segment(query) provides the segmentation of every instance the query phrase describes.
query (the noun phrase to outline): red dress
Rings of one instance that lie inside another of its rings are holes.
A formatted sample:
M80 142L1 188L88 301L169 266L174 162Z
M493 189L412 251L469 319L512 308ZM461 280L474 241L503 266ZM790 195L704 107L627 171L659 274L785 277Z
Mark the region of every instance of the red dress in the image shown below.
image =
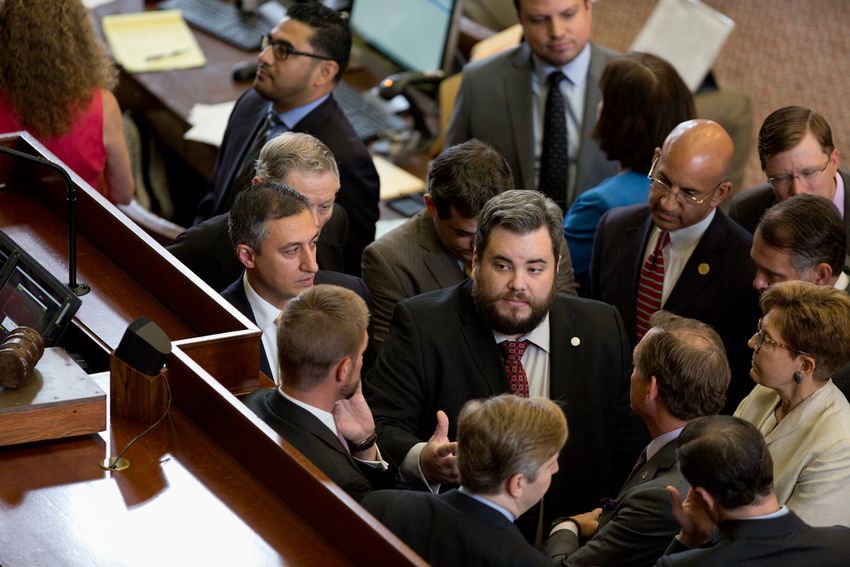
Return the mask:
M88 108L75 122L69 132L59 137L47 139L36 135L38 140L79 176L102 194L107 194L104 176L106 153L103 142L103 111L101 90L97 88L93 94L92 100ZM4 96L0 93L0 133L25 130Z

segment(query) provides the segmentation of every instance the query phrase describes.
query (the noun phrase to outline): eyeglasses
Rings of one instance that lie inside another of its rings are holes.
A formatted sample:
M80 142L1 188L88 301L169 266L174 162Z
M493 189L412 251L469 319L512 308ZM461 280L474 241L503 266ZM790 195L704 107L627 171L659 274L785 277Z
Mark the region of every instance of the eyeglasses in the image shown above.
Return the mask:
M802 355L811 357L812 355L804 351L791 347L788 345L774 340L769 337L762 328L762 319L759 319L756 335L755 350L757 352L762 348L765 343L777 348L783 348L789 351Z
M303 56L323 60L331 61L333 58L317 54L300 51L295 49L293 45L287 41L281 40L273 40L270 34L262 35L261 42L261 52L271 45L273 56L280 61L284 61L293 56Z
M679 204L683 206L696 206L701 205L722 185L723 181L717 184L711 191L701 198L698 198L694 195L688 193L687 190L683 191L681 187L674 191L672 186L667 182L660 179L654 175L654 171L659 158L657 155L653 161L647 178L650 182L650 190L655 192L661 194L663 198L672 193Z
M797 175L779 175L768 178L768 182L775 191L786 191L791 188L794 179L799 179L807 184L816 176L825 171L831 160L831 156L828 156L826 162L823 167L819 168L817 166L808 168L803 170Z

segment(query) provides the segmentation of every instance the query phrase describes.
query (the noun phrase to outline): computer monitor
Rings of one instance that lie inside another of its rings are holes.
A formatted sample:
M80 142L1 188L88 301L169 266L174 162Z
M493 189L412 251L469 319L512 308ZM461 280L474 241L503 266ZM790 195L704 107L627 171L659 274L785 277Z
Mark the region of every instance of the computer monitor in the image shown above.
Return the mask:
M354 0L351 12L351 28L354 33L385 56L406 70L417 71L440 70L451 72L452 60L456 47L461 0Z

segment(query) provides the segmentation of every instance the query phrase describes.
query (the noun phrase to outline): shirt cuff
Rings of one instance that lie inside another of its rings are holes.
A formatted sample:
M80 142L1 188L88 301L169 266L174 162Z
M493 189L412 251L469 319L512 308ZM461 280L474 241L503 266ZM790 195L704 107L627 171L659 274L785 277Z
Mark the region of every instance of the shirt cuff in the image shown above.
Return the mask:
M556 531L565 530L570 531L578 537L579 537L579 531L575 521L571 520L566 520L556 525L551 531L550 535L555 533Z
M372 461L368 460L358 459L355 456L355 460L373 468L383 471L388 470L389 464L381 457L380 449L376 446L377 454L377 460Z
M422 482L431 493L435 494L439 493L441 483L429 483L422 472L419 462L421 453L426 444L425 442L419 442L412 447L407 453L403 460L400 468L403 478L410 482Z

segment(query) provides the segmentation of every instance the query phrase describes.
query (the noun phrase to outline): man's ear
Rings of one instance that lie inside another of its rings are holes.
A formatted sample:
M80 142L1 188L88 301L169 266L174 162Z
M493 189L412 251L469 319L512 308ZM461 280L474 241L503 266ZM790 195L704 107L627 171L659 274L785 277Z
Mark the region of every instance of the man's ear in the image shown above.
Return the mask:
M831 280L833 276L832 267L823 261L812 268L812 272L814 279L812 282L820 286L831 285Z
M730 193L733 185L731 181L723 181L718 187L714 193L711 198L711 204L712 208L717 207Z
M425 193L423 197L426 209L429 215L433 218L437 218L437 212L436 205L432 197L429 193Z
M650 377L649 383L649 387L647 390L646 398L646 402L653 402L659 398L659 392L658 379L654 375Z
M516 473L504 481L505 491L508 496L515 500L521 497L526 483L524 476L520 473Z
M339 72L339 66L336 61L330 60L321 60L317 67L314 82L314 86L323 86L329 83L332 83Z
M353 359L349 356L345 356L337 362L334 371L334 378L337 384L344 383L348 380L353 368Z
M255 266L255 260L256 252L249 246L243 243L241 243L236 245L236 254L238 259L243 266L248 269L253 269Z
M470 276L470 279L474 281L476 279L478 270L480 266L480 262L477 250L477 247L474 247L473 250L472 262L471 266L472 268Z

